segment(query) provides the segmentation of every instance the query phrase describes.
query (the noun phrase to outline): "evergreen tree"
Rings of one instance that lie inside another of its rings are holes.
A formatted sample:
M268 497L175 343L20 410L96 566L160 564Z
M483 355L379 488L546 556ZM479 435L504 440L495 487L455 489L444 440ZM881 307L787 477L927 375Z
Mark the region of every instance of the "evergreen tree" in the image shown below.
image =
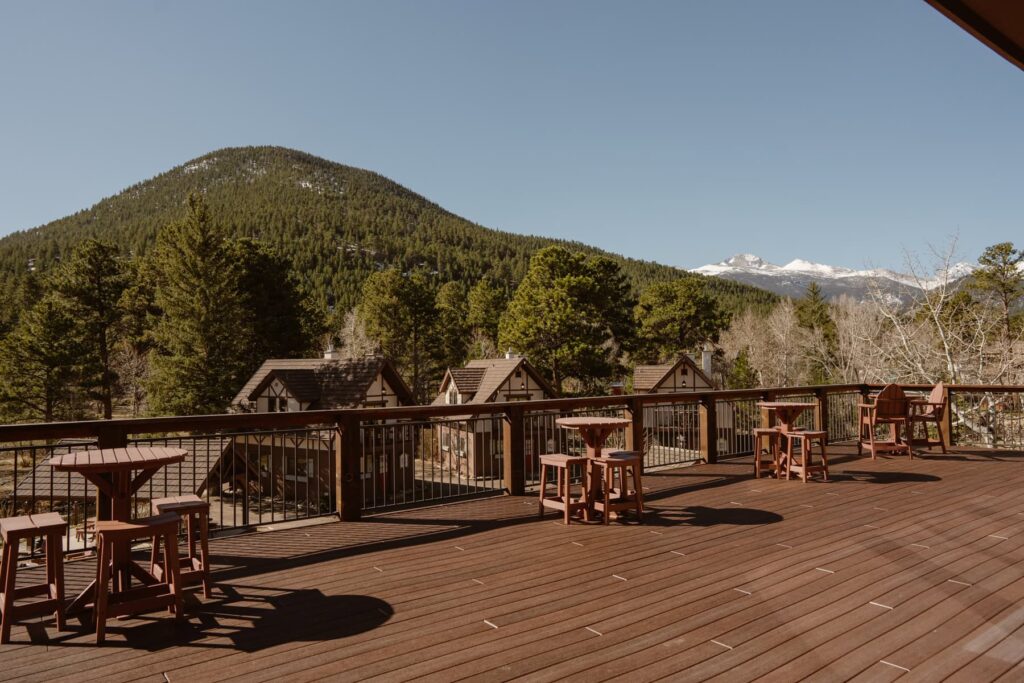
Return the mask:
M472 331L490 341L492 346L497 347L498 335L500 319L506 308L508 303L504 290L500 289L488 276L478 281L476 285L470 290L468 297L468 315L467 322Z
M829 326L832 322L828 304L819 286L813 280L808 286L804 297L797 302L796 307L797 318L800 326L806 329L816 329Z
M301 357L309 355L318 338L326 332L326 323L324 313L312 305L301 292L288 260L269 247L248 238L241 238L230 242L239 270L238 288L244 312L244 326L250 337L247 344L246 373L251 375L266 359Z
M199 414L223 411L246 377L249 335L238 286L242 274L233 249L220 229L215 226L201 197L193 194L188 197L186 217L160 231L151 267L155 278L155 303L161 312L152 333L155 345L149 382L150 409L160 414Z
M438 351L439 368L460 367L466 362L470 341L470 326L467 319L468 309L466 288L463 284L456 282L447 282L439 288L436 296Z
M824 347L824 354L828 357L834 357L837 351L838 339L836 326L831 314L829 305L817 283L811 281L807 288L805 296L796 303L795 312L799 326L821 336L821 342ZM811 382L815 384L825 384L831 380L826 366L833 365L820 358L812 361L809 370Z
M364 283L358 314L369 337L377 342L385 356L392 360L410 386L417 400L422 402L428 399L435 380L441 379L437 354L437 313L434 291L426 275L421 270L406 276L394 268L372 274Z
M749 353L747 349L740 350L735 359L730 365L726 374L726 389L740 389L755 388L759 385L758 376L756 370L750 362Z
M675 360L683 353L701 348L705 343L718 341L719 336L728 324L728 317L702 282L686 279L654 284L644 290L634 311L638 332L638 358L646 362L658 362Z
M76 334L80 337L80 380L88 396L100 403L103 419L112 418L115 388L118 380L112 360L113 351L124 333L123 323L126 313L122 303L122 296L131 283L131 273L123 264L116 246L96 239L88 239L77 246L69 258L61 264L54 274L53 289L66 300L71 315L77 322Z
M564 380L571 378L586 386L609 379L621 371L622 354L632 341L631 309L635 303L629 285L614 262L602 257L591 257L556 246L540 250L534 255L526 276L516 291L500 324L500 345L525 354L550 380L556 390L561 392Z
M7 419L19 420L24 419L49 421L71 417L71 408L79 358L82 351L78 344L77 323L64 300L50 293L23 313L16 327L0 344L0 404Z
M1024 252L1015 249L1012 242L1004 242L987 247L978 260L980 267L972 273L971 283L975 290L994 299L1000 308L1003 319L1003 333L1006 339L1010 338L1014 332L1013 315L1015 308L1019 308L1024 290L1024 270L1020 267L1024 260Z

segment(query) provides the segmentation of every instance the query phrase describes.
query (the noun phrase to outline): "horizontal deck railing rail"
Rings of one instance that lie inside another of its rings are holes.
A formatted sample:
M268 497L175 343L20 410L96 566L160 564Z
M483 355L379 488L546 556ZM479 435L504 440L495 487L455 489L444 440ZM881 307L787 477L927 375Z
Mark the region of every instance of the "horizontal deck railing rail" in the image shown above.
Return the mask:
M364 513L504 492L521 494L538 482L537 456L549 452L583 452L579 435L556 427L556 418L571 415L610 415L630 419L630 425L609 437L609 447L643 451L645 468L745 456L755 448L750 430L769 419L757 403L774 400L802 401L816 406L802 415L802 426L827 429L831 443L857 438L858 405L882 385L849 384L736 390L566 398L524 402L151 418L9 425L0 425L0 516L57 510L68 516L68 550L90 548L96 493L86 482L53 472L44 462L53 454L74 449L116 447L138 442L183 447L191 454L185 463L171 467L138 493L135 507L141 514L152 497L196 492L212 503L215 528L225 530L337 513L344 520L356 520ZM949 387L944 433L949 445L1024 448L1024 386L953 385ZM930 385L904 385L908 392L928 392Z

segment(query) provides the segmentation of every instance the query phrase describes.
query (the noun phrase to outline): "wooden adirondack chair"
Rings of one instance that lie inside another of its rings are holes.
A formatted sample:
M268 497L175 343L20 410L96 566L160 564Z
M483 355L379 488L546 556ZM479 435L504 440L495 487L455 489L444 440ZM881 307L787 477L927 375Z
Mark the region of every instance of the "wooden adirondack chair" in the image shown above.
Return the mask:
M909 423L909 401L900 386L893 384L885 386L875 398L873 403L864 403L858 404L860 414L859 421L859 429L858 454L862 453L864 445L869 448L872 459L876 458L878 452L901 453L905 452L912 458L913 454L910 444L908 427ZM882 442L876 438L876 428L881 425L889 425L891 440ZM899 435L901 426L903 430L903 437Z
M920 445L930 450L933 446L940 446L943 453L947 453L946 444L947 435L943 434L943 425L945 413L947 409L947 395L943 384L939 383L932 390L926 400L910 400L909 424L910 442L915 445ZM938 436L938 440L931 440L928 431L928 423L934 423ZM923 426L924 432L924 439L915 439L916 428L919 424Z

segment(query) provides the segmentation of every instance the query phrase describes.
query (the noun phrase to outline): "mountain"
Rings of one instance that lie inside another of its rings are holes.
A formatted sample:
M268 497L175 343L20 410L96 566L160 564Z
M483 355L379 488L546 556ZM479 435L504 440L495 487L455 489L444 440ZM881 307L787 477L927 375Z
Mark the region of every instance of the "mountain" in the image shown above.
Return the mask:
M846 294L859 300L869 299L875 290L905 302L915 290L930 289L941 281L938 276L919 280L911 275L885 269L857 270L827 265L796 259L782 266L770 263L759 257L751 254L738 254L722 262L703 266L692 271L700 274L722 278L754 286L780 295L798 298L803 296L810 282L816 282L826 297L833 298ZM972 273L975 267L967 263L957 263L950 268L949 277L954 280L961 278Z
M5 302L15 302L18 290L30 271L43 272L84 238L94 236L115 242L129 257L146 253L160 227L183 216L186 196L195 190L204 193L212 218L234 234L252 236L272 245L290 258L307 291L322 303L332 302L345 309L356 305L363 280L375 270L396 266L405 270L421 267L435 272L441 281L459 279L472 282L487 274L512 289L525 274L531 254L552 243L616 259L638 290L652 282L700 275L655 263L621 257L578 243L521 235L485 228L456 215L377 173L336 163L298 151L277 147L224 148L190 161L72 215L33 229L16 232L0 239L0 294ZM776 296L749 286L711 277L706 282L727 308L734 310L748 305L768 306ZM14 315L9 304L3 315Z

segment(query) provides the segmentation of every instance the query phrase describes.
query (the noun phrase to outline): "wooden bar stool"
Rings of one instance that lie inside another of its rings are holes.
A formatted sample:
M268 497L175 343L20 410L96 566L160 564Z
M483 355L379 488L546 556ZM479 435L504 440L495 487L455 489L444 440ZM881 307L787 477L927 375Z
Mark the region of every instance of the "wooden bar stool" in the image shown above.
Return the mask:
M634 509L642 523L643 519L643 497L641 473L642 455L639 451L616 451L599 458L588 459L593 475L600 477L602 497L591 502L595 510L602 512L604 524L609 524L611 513ZM615 486L615 478L618 477L619 487ZM633 490L629 490L632 482Z
M580 465L585 478L588 458L558 454L544 454L539 456L540 468L540 483L539 516L543 517L545 507L563 511L564 523L568 525L573 514L578 510L585 510L588 505L585 481L581 488L581 497L573 498L571 494L571 478L570 467ZM547 477L549 469L553 469L556 473L556 486L555 495L550 497L547 494L548 484Z
M181 518L175 513L168 513L163 515L135 520L130 522L98 521L96 525L97 543L99 550L95 603L96 637L97 644L104 643L106 620L115 616L155 611L164 607L170 607L179 622L183 617L182 598L177 548L177 533ZM149 576L142 586L130 588L122 585L120 591L109 594L109 584L115 569L113 562L116 556L115 549L130 546L132 541L147 539L156 544L158 538L162 538L164 543L165 567L169 568L163 582Z
M57 630L65 630L65 611L62 537L67 527L64 519L57 512L33 515L5 518L0 519L0 537L4 541L0 574L0 644L9 643L12 623L17 620L55 613ZM36 584L18 589L16 583L20 542L24 539L33 539L43 537L45 542L46 583ZM18 607L14 601L45 594L46 599Z
M210 504L195 495L182 495L155 499L151 502L152 514L159 515L171 512L180 515L185 524L188 543L188 555L181 559L181 586L187 586L202 583L204 597L211 598L209 555L209 520ZM153 544L150 572L158 579L162 577L164 569L159 562L160 539L158 537ZM199 548L197 553L197 532L198 531Z
M754 438L754 474L755 478L762 478L762 455L769 455L771 458L771 463L768 468L777 478L779 475L779 466L780 430L776 427L770 428L756 428L752 430ZM765 438L768 442L768 450L762 449L761 444Z
M828 467L826 450L827 432L823 431L803 430L786 434L788 441L788 448L784 455L786 475L786 479L790 479L791 473L800 475L803 482L808 481L808 475L820 472L823 476L823 481L828 481ZM816 442L819 447L821 463L817 465L813 465L813 447Z

